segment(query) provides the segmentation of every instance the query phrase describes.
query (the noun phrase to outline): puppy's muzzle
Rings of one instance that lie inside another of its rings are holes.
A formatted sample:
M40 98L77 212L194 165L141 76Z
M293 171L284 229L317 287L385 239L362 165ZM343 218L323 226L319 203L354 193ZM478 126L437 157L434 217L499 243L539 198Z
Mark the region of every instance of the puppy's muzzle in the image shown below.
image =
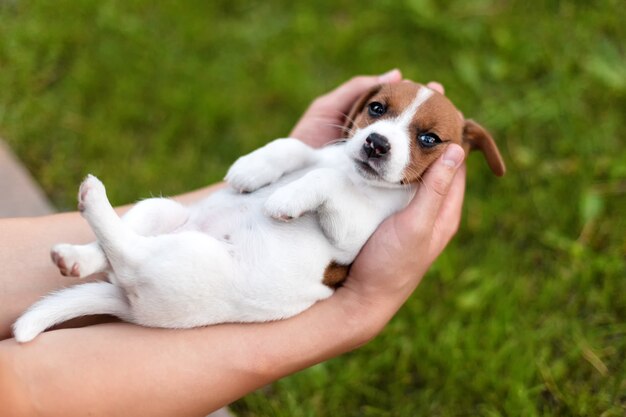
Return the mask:
M365 143L363 146L363 150L365 154L369 158L379 158L389 152L391 146L388 140L385 136L376 133L372 133L365 139Z

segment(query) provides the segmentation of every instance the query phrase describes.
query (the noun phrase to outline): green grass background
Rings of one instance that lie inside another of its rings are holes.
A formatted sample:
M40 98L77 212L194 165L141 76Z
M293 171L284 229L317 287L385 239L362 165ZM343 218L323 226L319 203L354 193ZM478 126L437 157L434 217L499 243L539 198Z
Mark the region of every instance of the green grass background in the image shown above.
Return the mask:
M211 1L41 1L1 0L0 5L0 134L25 162L59 210L74 209L77 184L88 171L104 179L114 204L126 203L151 194L173 195L220 180L233 159L276 137L285 136L311 100L355 74L380 73L397 66L412 80L440 80L457 106L492 130L510 169L503 179L493 177L479 155L471 156L464 218L460 232L414 295L378 338L359 350L284 379L237 402L233 407L238 416L624 416L626 412L626 159L623 124L626 113L626 7L622 1L427 0Z

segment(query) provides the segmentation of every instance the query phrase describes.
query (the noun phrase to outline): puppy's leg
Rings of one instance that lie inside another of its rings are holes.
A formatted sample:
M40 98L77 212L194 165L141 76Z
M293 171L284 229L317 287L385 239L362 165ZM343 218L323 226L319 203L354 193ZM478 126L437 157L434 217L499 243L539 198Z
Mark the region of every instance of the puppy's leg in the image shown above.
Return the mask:
M265 210L268 215L280 220L287 221L299 217L306 212L316 211L319 216L320 224L328 239L342 249L349 250L354 247L355 242L364 242L381 220L380 210L375 209L372 201L367 200L363 194L359 193L343 172L330 168L322 168L311 171L301 178L278 189L267 198L265 205Z
M175 201L163 198L153 198L140 201L122 217L122 222L136 233L143 236L152 236L171 232L185 223L189 216L188 209ZM59 244L54 246L51 251L51 258L63 275L83 278L92 274L107 271L109 267L108 260L97 241L84 245Z
M264 207L267 214L279 220L288 220L299 217L304 213L310 211L314 211L324 204L331 195L341 192L344 189L348 189L346 181L348 181L344 174L337 170L330 168L322 168L311 171L302 177L275 190L267 199Z
M276 181L283 175L312 164L315 160L316 155L315 150L297 139L286 138L275 140L245 156L239 158L230 168L225 179L233 188L241 192L251 192Z
M58 244L52 247L50 255L53 262L59 269L62 275L83 278L92 274L106 271L108 268L108 262L97 241L84 245Z
M122 216L123 223L141 236L154 236L172 232L184 224L189 219L189 210L181 204L173 200L166 198L151 198L140 201L136 204L127 213Z
M145 250L145 240L150 238L141 236L128 227L117 214L108 200L104 186L96 177L89 175L82 183L79 190L79 209L91 227L97 239L99 245L108 260L111 267L117 276L116 265L133 265L133 260L140 256Z

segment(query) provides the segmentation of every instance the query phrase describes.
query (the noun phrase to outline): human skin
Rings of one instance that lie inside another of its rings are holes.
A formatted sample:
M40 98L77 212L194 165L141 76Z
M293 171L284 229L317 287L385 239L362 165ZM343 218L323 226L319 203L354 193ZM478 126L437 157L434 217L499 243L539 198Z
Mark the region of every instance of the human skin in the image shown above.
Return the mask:
M5 339L0 342L0 416L173 416L200 416L231 402L270 382L358 347L375 337L416 288L424 274L455 233L459 224L465 184L464 152L459 146L451 144L425 175L416 195L407 208L386 220L368 241L355 261L345 284L329 298L290 319L266 323L228 324L182 330L147 328L119 322L111 322L77 328L66 328L43 333L30 343L20 345L10 338L10 325L29 304L51 290L77 283L75 279L61 277L48 258L49 247L61 241L80 243L92 240L93 236L86 222L76 212L36 218L0 220L0 290L0 336ZM314 101L290 135L315 146L340 137L342 119L358 96L379 82L397 82L402 78L398 70L381 76L357 77ZM193 202L213 191L213 186L177 198L184 202ZM442 91L441 85L431 84L432 88Z

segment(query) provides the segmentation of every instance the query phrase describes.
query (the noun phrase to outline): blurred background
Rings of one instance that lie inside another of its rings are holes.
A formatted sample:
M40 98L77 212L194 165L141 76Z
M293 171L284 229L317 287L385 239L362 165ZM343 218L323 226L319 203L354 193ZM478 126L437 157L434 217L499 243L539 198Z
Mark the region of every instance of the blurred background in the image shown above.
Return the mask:
M442 82L456 105L491 131L509 165L505 178L495 179L480 156L471 156L462 229L414 295L378 338L359 350L286 378L233 404L237 416L622 416L626 414L626 155L623 121L626 114L626 10L622 1L434 0L319 0L314 2L217 0L213 1L43 1L1 0L0 5L0 135L26 164L59 210L74 210L77 185L86 173L96 173L105 183L115 205L154 195L173 195L219 181L236 157L288 132L312 99L356 74L379 74L397 66L412 80Z

